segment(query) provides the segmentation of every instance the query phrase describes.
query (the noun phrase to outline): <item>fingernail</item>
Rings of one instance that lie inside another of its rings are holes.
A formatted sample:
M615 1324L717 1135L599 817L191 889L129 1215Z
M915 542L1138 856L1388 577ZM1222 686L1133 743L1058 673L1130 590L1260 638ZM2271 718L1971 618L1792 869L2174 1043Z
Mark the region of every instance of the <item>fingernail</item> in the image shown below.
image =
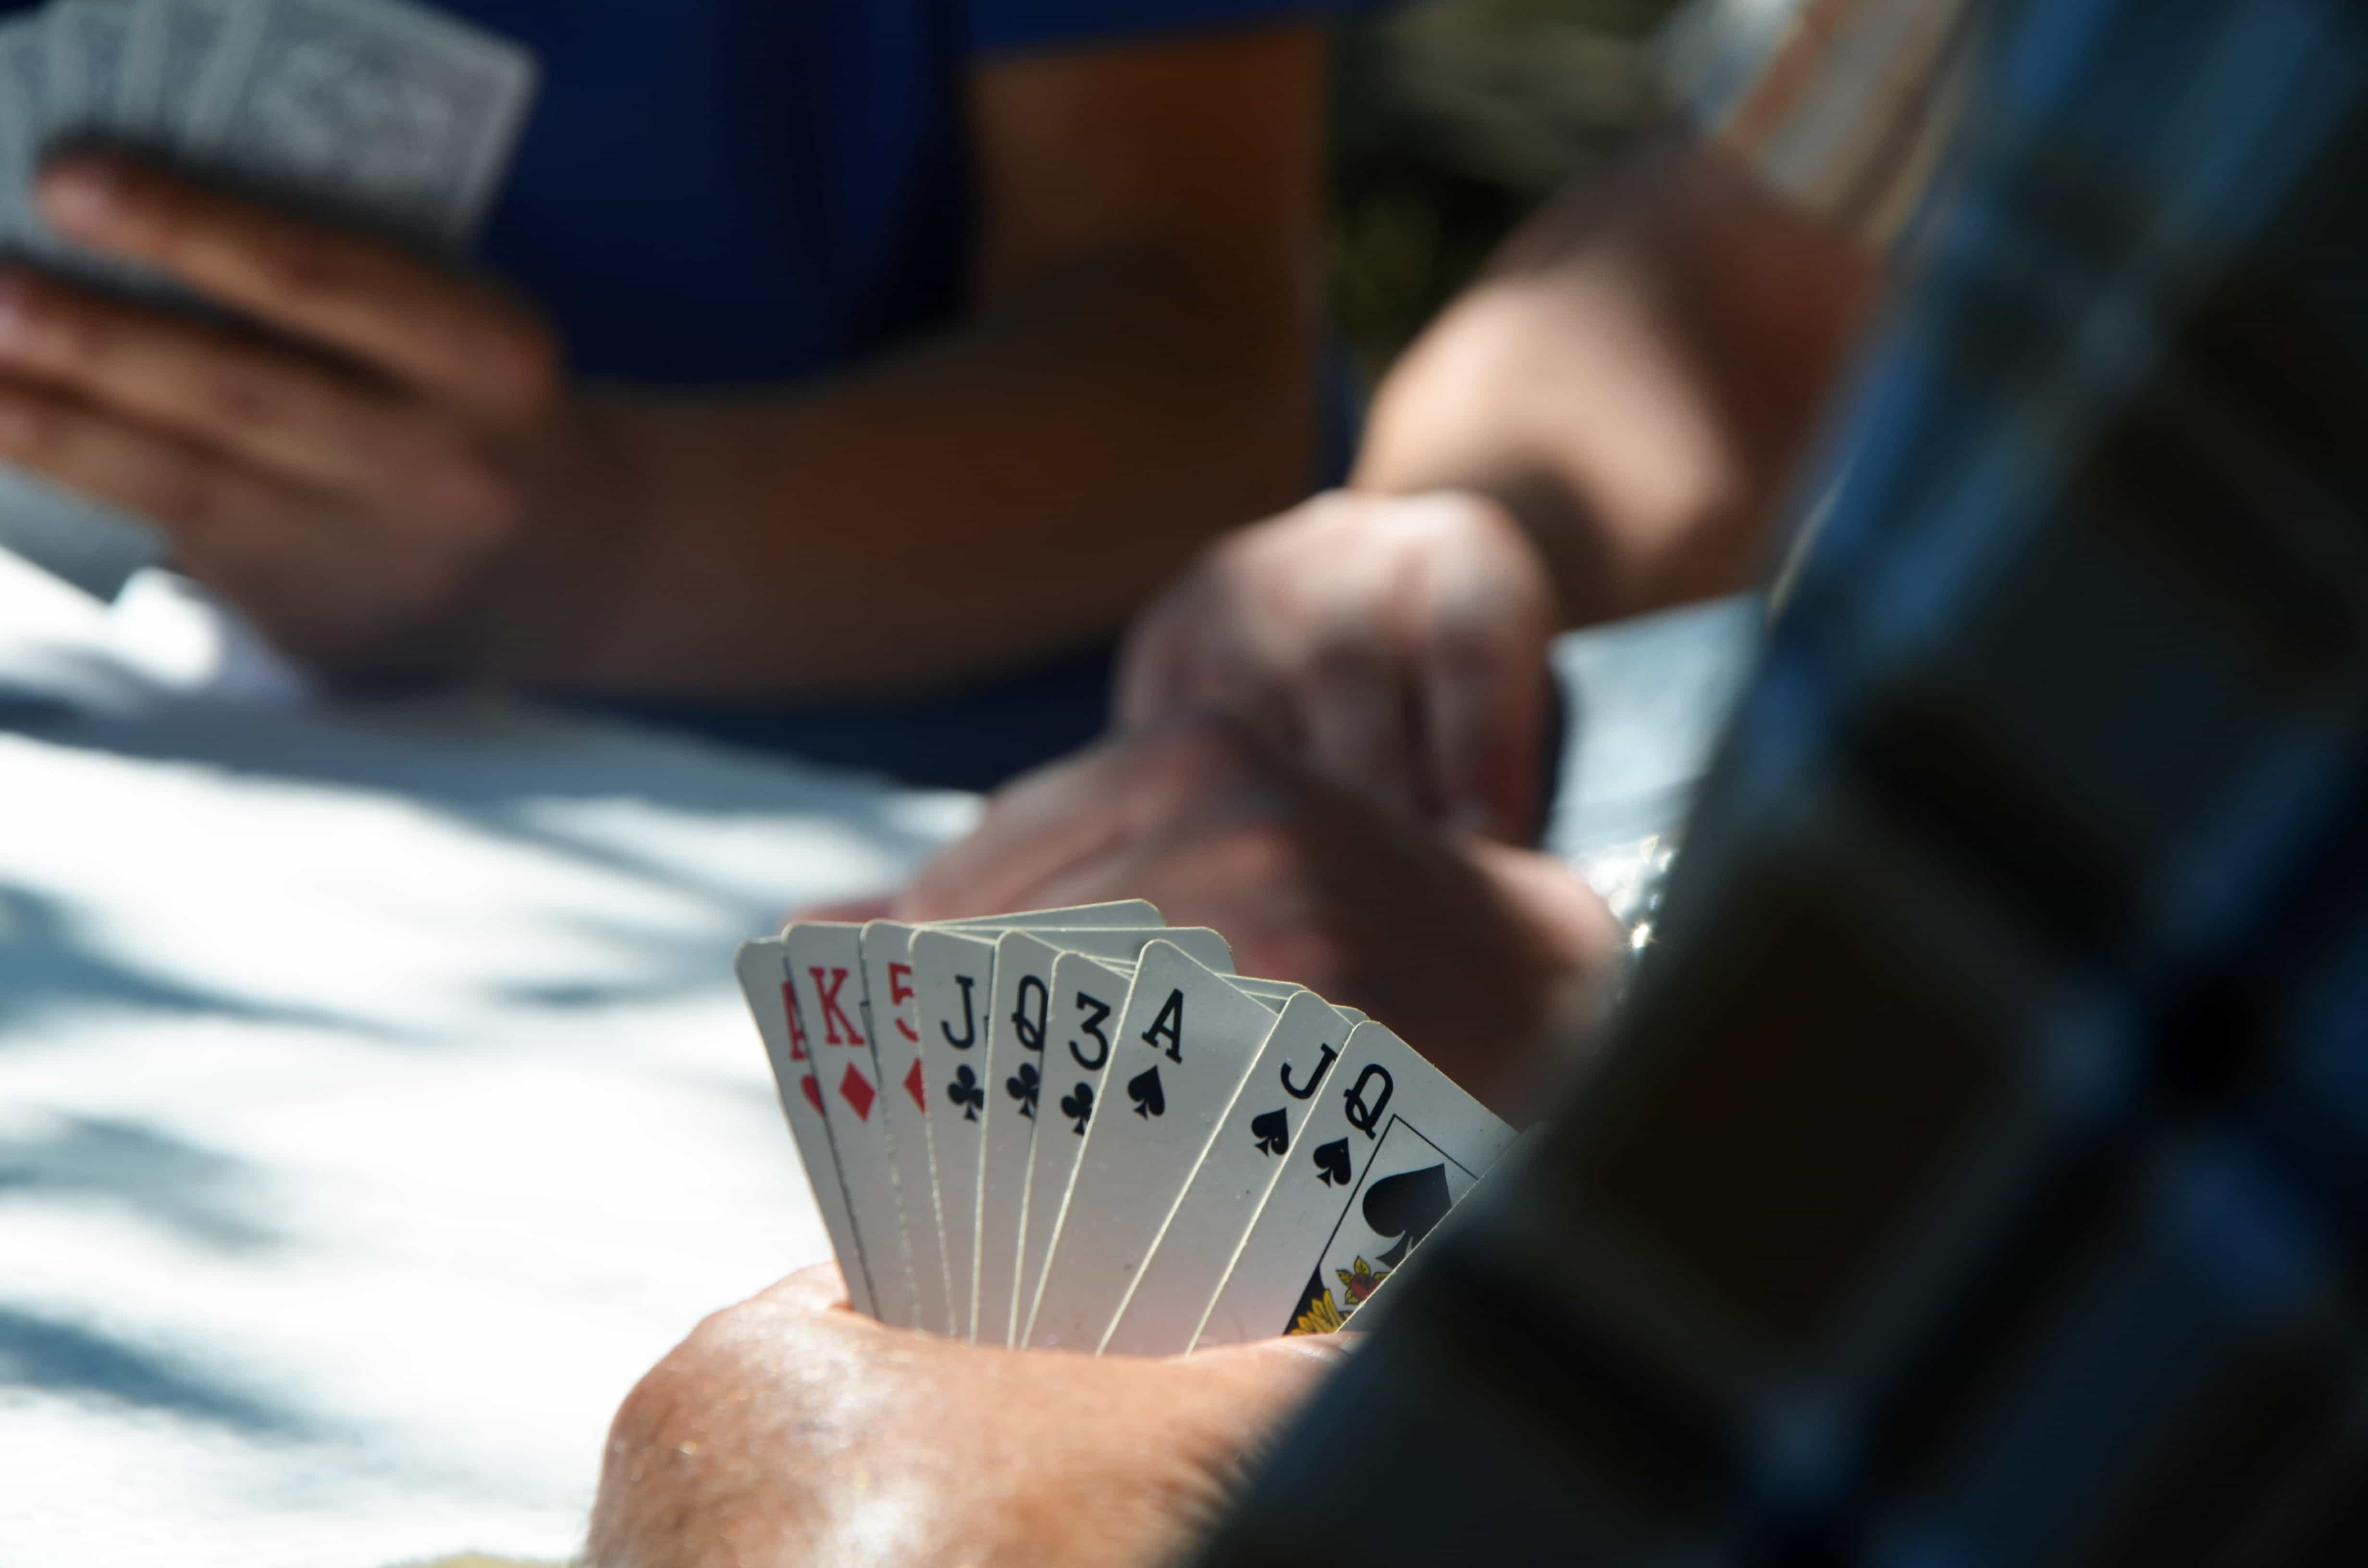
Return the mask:
M70 228L102 223L115 213L121 190L120 172L110 160L88 157L72 157L50 167L40 178L40 195L43 206L52 221Z

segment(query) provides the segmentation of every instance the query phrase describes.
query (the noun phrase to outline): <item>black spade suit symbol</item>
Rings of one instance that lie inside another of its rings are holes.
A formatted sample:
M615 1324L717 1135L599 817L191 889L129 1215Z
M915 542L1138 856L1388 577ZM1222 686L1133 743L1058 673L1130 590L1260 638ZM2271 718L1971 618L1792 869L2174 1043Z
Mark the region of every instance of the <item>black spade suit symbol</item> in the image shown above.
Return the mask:
M1083 1136L1092 1113L1095 1096L1090 1083L1079 1082L1071 1093L1061 1099L1060 1108L1063 1113L1074 1122L1075 1132Z
M1313 1160L1326 1186L1347 1185L1351 1175L1348 1139L1342 1137L1320 1147L1314 1152Z
M1362 1202L1363 1218L1378 1236L1399 1238L1397 1244L1375 1256L1375 1264L1394 1267L1402 1263L1411 1249L1424 1239L1446 1214L1452 1205L1443 1164L1399 1173L1372 1185Z
M1287 1152L1287 1119L1284 1110L1277 1108L1255 1118L1250 1124L1250 1130L1259 1152L1271 1155L1280 1155Z
M985 1092L971 1066L964 1064L958 1069L956 1077L947 1087L948 1097L963 1110L963 1119L967 1121L977 1121L978 1111L984 1108Z
M1135 1114L1146 1119L1164 1115L1165 1108L1164 1089L1156 1065L1129 1081L1125 1088L1133 1101Z

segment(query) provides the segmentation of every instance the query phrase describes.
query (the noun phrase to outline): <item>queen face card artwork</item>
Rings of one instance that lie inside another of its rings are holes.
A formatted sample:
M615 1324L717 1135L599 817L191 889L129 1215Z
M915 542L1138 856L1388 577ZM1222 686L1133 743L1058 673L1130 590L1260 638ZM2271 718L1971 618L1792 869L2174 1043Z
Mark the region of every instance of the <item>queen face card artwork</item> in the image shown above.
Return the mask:
M1385 1028L1368 1021L1352 1030L1322 1095L1251 1225L1194 1339L1197 1346L1230 1344L1290 1333L1330 1332L1346 1324L1371 1292L1397 1267L1509 1147L1514 1131Z

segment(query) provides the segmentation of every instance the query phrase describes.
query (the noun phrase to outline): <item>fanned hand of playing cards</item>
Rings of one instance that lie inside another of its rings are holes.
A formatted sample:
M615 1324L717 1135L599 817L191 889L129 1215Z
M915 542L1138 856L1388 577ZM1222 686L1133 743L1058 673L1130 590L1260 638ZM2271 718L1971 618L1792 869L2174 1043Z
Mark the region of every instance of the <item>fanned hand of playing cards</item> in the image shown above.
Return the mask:
M1150 1355L1341 1327L1504 1153L1513 1131L1386 1029L1292 983L1233 976L1225 940L1208 928L1167 928L1152 905L1135 901L930 925L801 923L739 950L738 973L768 1052L788 1120L857 1310L884 1322L991 1345Z
M0 251L96 287L171 303L176 295L160 280L75 251L40 219L31 181L49 153L81 143L121 148L221 187L432 251L455 252L471 242L505 176L534 89L535 62L520 47L406 0L60 0L0 24ZM164 551L154 529L0 465L0 544L104 598Z

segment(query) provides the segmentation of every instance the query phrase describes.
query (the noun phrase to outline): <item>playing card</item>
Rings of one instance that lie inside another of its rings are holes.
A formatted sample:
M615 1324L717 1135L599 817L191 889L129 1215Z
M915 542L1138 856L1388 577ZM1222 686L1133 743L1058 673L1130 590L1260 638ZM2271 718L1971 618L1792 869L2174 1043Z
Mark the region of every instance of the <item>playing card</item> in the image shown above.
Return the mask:
M910 948L916 926L877 919L863 926L860 939L866 994L897 1176L899 1205L914 1278L916 1323L940 1335L951 1331L951 1282L944 1253L943 1228L931 1135L928 1070L922 1057Z
M1157 927L1164 925L1164 917L1156 905L1145 900L1123 900L1085 905L1066 906L996 915L966 917L930 924L939 927L957 930L980 928L1008 929L1121 927Z
M114 111L121 92L135 8L131 0L56 0L42 16L50 93L49 114L54 129L69 139L79 133L114 130Z
M1047 1028L1042 1098L1032 1149L1018 1271L1017 1345L1030 1343L1045 1257L1098 1096L1103 1092L1111 1019L1123 1002L1137 966L1124 960L1097 960L1079 953L1055 962L1053 984L1053 1022ZM1307 990L1293 983L1232 976L1234 986L1278 1012L1288 999ZM1351 1023L1362 1020L1362 1013L1338 1008Z
M172 153L193 147L198 91L230 29L234 11L252 17L252 8L233 0L140 0L126 53L118 119L129 138Z
M1281 1012L1284 1005L1294 996L1309 993L1308 988L1295 983L1255 977L1229 975L1229 979L1235 988L1269 1005L1272 1011Z
M1048 1020L1039 1123L1030 1152L1030 1197L1021 1224L1017 1344L1030 1343L1046 1257L1086 1134L1099 1105L1112 1051L1112 1038L1137 966L1071 952L1054 960L1050 988L1053 1013Z
M41 28L46 72L48 144L56 149L91 142L119 142L124 140L116 111L124 88L135 6L132 0L58 0L43 13ZM43 256L48 266L84 283L130 291L153 291L160 281L116 258L101 256L62 242Z
M930 1111L930 1070L923 1053L911 951L916 925L882 920L868 923L861 933L865 991L873 1023L873 1047L884 1088L906 1246L914 1276L916 1322L936 1333L966 1334L971 1272L964 1270L960 1294L966 1312L958 1329L952 1304L957 1293L947 1255L936 1126L949 1110ZM988 937L1008 927L1136 926L1158 926L1158 911L1139 899L951 922L949 927ZM965 1210L961 1221L974 1230L974 1215Z
M916 1013L931 1113L929 1120L946 1269L952 1284L947 1333L967 1340L973 1333L972 1290L975 1276L975 1220L983 1128L988 1095L985 1062L996 933L927 927L914 932L911 946Z
M820 1213L847 1281L852 1309L868 1316L876 1316L870 1281L831 1142L819 1086L805 1042L805 1033L788 979L783 942L777 938L746 943L737 951L735 966L744 994L764 1041L782 1106Z
M848 1202L867 1264L877 1319L895 1327L918 1324L911 1256L900 1199L889 1090L871 1044L859 925L798 921L785 930L782 946Z
M1190 1350L1210 1296L1290 1153L1352 1029L1349 1018L1311 993L1304 991L1291 999L1224 1116L1219 1134L1192 1174L1147 1262L1131 1286L1102 1348L1105 1354L1166 1355Z
M54 237L35 218L29 199L32 176L48 145L50 124L46 108L50 98L47 35L38 13L19 17L0 27L0 246L18 254L40 255L54 247Z
M166 550L157 530L124 514L99 506L10 466L0 464L0 546L104 602L110 602L132 574L163 559Z
M977 1343L1010 1344L1018 1328L1021 1245L1030 1199L1031 1157L1040 1119L1053 963L1064 951L1131 960L1154 940L1165 940L1221 974L1231 969L1231 950L1219 934L1208 928L1133 928L1008 931L999 936L994 962L988 1052L983 1071L989 1089L983 1119L974 1253Z
M389 0L248 0L210 62L187 134L207 168L277 198L299 199L336 217L427 244L459 247L473 234L507 165L530 99L536 70L532 56L513 43L448 17Z
M1493 1165L1512 1141L1513 1131L1383 1027L1367 1021L1350 1032L1317 1106L1299 1132L1218 1289L1194 1339L1195 1347L1235 1343L1288 1333L1328 1332L1339 1328Z
M1169 943L1155 942L1144 950L1097 1094L1100 1111L1090 1118L1053 1235L1036 1302L1030 1343L1043 1348L1098 1348L1132 1280L1158 1239L1158 1231L1203 1153L1249 1065L1278 1019L1268 1007Z
M163 560L166 547L154 527L13 468L0 464L0 546L104 601L110 601L133 572ZM32 13L0 25L0 251L57 266L65 260L63 246L31 207L30 187L39 161L51 147L55 125L52 51L61 36L51 26L56 13Z

